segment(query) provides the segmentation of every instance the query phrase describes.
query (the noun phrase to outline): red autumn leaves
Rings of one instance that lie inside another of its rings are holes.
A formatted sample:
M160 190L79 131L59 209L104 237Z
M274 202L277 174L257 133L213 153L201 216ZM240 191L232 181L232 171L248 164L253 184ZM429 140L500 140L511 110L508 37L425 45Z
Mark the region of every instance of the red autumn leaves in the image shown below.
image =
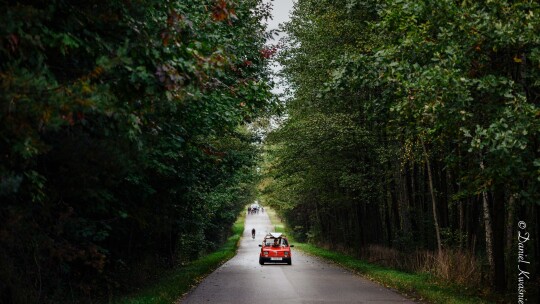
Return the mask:
M237 19L237 18L234 7L233 8L233 3L232 1L222 0L217 0L212 8L212 19L215 21L221 21L228 20L230 25L232 19Z

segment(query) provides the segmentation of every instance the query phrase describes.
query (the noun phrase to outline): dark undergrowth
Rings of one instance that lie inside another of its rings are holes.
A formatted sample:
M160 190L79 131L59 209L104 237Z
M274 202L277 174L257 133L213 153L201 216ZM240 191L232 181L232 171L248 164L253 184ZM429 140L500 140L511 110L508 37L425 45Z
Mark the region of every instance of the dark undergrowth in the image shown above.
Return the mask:
M439 278L432 274L424 272L408 272L367 262L351 255L324 248L313 244L297 242L287 228L285 224L276 214L272 209L267 210L276 231L281 232L287 232L289 239L294 242L295 248L304 252L310 255L315 256L339 265L386 287L397 291L407 297L417 301L431 303L450 303L455 304L464 303L507 303L511 302L511 298L499 295L493 294L481 289L458 284L454 284Z
M201 281L205 277L212 272L218 267L233 257L236 253L239 241L244 229L244 222L245 216L241 216L235 223L233 227L233 234L219 249L184 266L178 267L170 271L163 274L159 280L135 293L112 301L115 304L164 304L175 303L184 295Z

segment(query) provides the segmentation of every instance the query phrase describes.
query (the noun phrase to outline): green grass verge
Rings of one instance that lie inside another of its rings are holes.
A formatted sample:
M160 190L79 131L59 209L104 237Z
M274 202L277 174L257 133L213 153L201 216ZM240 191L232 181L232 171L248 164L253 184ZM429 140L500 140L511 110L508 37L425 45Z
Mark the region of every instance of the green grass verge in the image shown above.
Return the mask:
M428 274L418 273L410 273L384 267L374 264L368 263L348 255L318 247L311 244L296 242L288 232L288 239L295 244L295 249L298 249L308 254L319 257L337 264L384 286L398 291L406 296L415 300L432 303L447 303L451 304L472 303L492 303L492 301L480 298L475 294L476 290L469 290L462 286L452 285L441 281ZM272 209L266 208L268 214L272 223L278 232L287 232L287 228Z
M338 264L382 285L396 290L413 299L433 303L491 303L489 300L482 299L475 295L473 290L468 291L465 287L448 284L440 281L428 274L420 273L410 273L396 270L369 263L347 255L340 253L317 247L311 244L299 243L295 243L295 248L299 249L309 254L320 257Z
M235 256L239 241L244 229L244 225L245 215L241 215L237 220L233 226L233 235L216 251L198 259L185 266L177 268L165 274L157 283L142 290L133 295L127 296L113 302L116 304L166 304L175 303L184 294L205 277L225 262Z

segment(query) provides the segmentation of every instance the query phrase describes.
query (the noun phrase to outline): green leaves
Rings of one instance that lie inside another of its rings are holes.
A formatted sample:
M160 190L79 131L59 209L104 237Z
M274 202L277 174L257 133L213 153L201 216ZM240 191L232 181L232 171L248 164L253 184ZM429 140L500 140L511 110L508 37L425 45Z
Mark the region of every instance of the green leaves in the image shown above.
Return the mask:
M540 69L540 17L540 5L533 1L466 1L436 0L343 1L301 0L296 3L291 21L283 26L289 36L283 41L285 47L278 57L291 90L291 96L286 105L287 117L284 123L269 136L266 169L268 174L263 187L267 201L283 211L291 227L303 227L300 236L320 240L330 235L328 244L356 248L359 244L394 242L411 222L417 234L426 233L427 239L422 246L429 249L433 231L423 226L435 219L422 212L439 212L442 228L452 222L452 216L466 212L464 203L477 202L479 193L487 193L500 207L517 192L521 203L530 204L538 200L538 161ZM376 225L386 235L377 237L371 235ZM433 197L427 195L428 184L433 184ZM344 235L351 230L362 239ZM424 203L433 199L435 211ZM452 229L465 229L460 221Z
M48 4L3 3L0 12L0 86L3 92L0 96L0 201L0 231L8 236L17 235L18 239L0 237L0 268L17 267L17 272L0 272L0 281L10 283L9 290L35 290L36 272L32 270L38 257L41 276L53 278L40 286L41 301L59 302L49 296L69 283L73 292L92 294L121 285L134 287L128 270L142 261L160 256L171 265L178 260L186 261L213 247L227 237L228 229L242 206L253 199L253 170L256 148L252 145L253 137L241 127L246 123L273 112L276 107L271 96L266 66L268 60L260 54L266 40L261 19L269 14L259 0L237 1L217 1L209 0L169 1L145 0L135 4L117 0L86 3L55 1ZM188 252L183 252L177 244L193 235L199 237ZM27 244L44 243L43 251L37 253ZM24 302L35 302L36 291ZM58 264L63 265L64 272L59 272ZM14 252L28 253L19 257Z

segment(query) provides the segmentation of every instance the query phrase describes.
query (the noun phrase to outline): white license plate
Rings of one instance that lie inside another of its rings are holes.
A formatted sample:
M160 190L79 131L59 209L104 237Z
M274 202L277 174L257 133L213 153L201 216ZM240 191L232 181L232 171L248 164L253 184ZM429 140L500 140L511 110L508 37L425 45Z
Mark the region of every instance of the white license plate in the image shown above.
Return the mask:
M270 259L273 261L281 261L282 259L283 258L278 258L274 257Z

